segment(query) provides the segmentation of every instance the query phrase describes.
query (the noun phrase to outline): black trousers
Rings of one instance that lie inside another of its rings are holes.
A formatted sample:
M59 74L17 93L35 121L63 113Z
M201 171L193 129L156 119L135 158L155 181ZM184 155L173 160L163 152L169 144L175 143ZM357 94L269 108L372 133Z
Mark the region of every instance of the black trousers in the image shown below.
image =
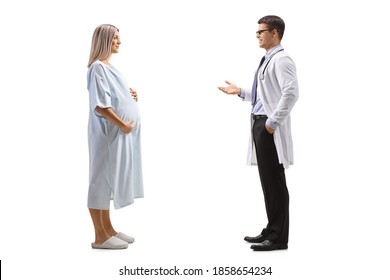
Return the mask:
M268 222L267 227L263 230L262 234L269 237L267 239L271 240L277 243L288 243L289 223L289 197L283 165L279 163L273 135L268 132L265 127L266 118L265 118L255 120L252 132L256 150L256 154L260 179L263 191Z

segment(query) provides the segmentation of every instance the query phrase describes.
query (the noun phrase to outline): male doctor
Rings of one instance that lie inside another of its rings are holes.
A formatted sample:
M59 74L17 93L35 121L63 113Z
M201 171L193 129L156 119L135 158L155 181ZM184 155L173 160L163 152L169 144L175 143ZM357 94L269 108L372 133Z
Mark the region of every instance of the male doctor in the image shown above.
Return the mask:
M283 249L287 249L288 245L289 223L289 197L284 170L293 164L293 148L292 144L290 112L298 98L298 87L295 64L288 54L284 50L281 43L285 27L284 21L280 17L271 15L261 18L258 22L258 31L256 32L260 47L265 49L266 53L262 59L255 75L252 90L241 88L226 80L227 86L217 88L225 93L238 95L245 101L252 101L252 112L251 116L252 128L252 139L248 155L248 165L257 165L264 196L268 223L259 235L253 237L247 236L243 239L253 244L250 248L256 251L267 251Z

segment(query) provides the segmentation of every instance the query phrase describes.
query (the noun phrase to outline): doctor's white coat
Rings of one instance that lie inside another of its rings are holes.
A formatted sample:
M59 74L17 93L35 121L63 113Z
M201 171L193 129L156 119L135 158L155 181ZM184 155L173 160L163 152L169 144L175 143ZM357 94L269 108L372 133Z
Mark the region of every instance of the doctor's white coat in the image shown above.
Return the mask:
M293 61L286 52L280 51L274 55L267 66L268 60L264 62L258 73L263 73L264 67L266 67L264 72L263 79L260 79L261 74L258 77L257 95L261 100L268 118L280 124L273 134L279 161L286 169L294 163L293 144L291 132L291 120L290 113L299 95L298 85L295 65ZM247 165L257 165L257 161L254 144L251 133L250 141L248 150ZM247 89L242 89L244 92L244 101L252 101L251 90ZM253 127L253 122L250 126Z

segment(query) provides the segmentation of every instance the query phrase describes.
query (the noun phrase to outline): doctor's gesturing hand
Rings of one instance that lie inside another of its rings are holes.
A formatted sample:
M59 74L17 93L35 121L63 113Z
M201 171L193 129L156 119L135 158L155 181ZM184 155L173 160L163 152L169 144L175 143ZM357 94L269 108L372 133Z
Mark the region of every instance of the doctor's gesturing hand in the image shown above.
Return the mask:
M233 94L240 95L241 93L241 89L234 84L228 81L225 81L228 86L224 87L218 87L218 89L227 94Z
M240 96L241 92L241 88L238 87L234 84L226 80L227 81L225 81L228 86L224 87L218 87L218 89L227 94L231 94L231 95L235 94ZM275 129L271 128L269 125L265 124L265 127L269 134L273 134L275 131Z

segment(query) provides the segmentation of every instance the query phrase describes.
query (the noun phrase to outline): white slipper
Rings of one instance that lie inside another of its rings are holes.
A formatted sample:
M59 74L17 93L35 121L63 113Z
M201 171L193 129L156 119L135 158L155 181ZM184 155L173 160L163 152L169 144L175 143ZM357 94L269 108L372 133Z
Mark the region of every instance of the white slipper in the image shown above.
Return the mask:
M128 247L128 243L120 239L113 236L104 242L105 243L99 244L93 243L91 244L92 248L97 249L125 249Z
M121 232L119 232L114 236L130 244L131 242L132 244L135 240L134 239L134 237L129 236Z

